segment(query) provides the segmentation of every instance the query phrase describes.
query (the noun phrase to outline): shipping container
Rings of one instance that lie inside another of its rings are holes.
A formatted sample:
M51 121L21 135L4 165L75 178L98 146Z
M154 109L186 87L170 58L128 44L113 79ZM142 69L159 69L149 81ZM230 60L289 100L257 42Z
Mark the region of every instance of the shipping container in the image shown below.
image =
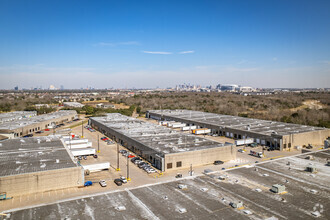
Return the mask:
M94 155L96 152L94 148L81 148L77 149L72 149L71 152L73 156L81 156Z
M92 164L86 165L82 165L83 169L85 170L89 170L91 172L95 172L108 169L110 168L110 162L106 162L102 163Z
M84 148L88 148L92 147L92 142L87 142L89 143L75 144L70 144L72 145L68 144L67 147L70 149L75 149Z
M238 146L247 144L251 144L255 141L254 140L253 138L249 138L247 139L243 139L237 140L235 141L235 145Z
M193 130L193 134L199 135L197 134L206 134L211 133L211 129L205 128L200 128L202 129L197 129Z
M183 131L187 131L197 129L197 126L185 126L180 129Z
M78 139L74 140L67 140L66 139L65 144L69 145L69 144L73 145L74 144L81 144L89 142L88 141L88 139Z

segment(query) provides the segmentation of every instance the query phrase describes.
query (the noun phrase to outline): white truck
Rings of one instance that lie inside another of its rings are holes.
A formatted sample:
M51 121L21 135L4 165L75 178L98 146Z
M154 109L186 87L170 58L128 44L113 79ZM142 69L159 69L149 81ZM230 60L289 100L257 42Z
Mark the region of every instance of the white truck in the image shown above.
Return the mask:
M193 130L193 134L199 135L200 134L206 134L211 133L211 129L203 128L199 129L197 129Z
M88 139L76 139L74 140L65 140L65 144L69 145L70 144L81 144L89 142L88 141Z
M81 148L77 149L72 149L71 152L73 156L82 156L95 155L96 151L94 148Z
M84 148L88 148L92 147L92 142L86 142L88 143L76 144L70 144L72 145L68 144L67 147L70 149L75 149Z
M260 158L264 157L263 153L262 152L258 152L250 150L250 155L255 156Z
M246 144L250 144L254 143L254 139L252 138L248 138L246 139L240 139L235 141L235 145L238 146L245 145Z
M186 124L180 123L173 123L172 126L172 128L181 128L186 126Z
M89 172L95 172L109 169L110 167L110 162L106 162L102 163L92 164L86 165L82 165L83 169L85 170L89 170Z
M185 126L180 129L183 131L187 131L197 129L197 126Z

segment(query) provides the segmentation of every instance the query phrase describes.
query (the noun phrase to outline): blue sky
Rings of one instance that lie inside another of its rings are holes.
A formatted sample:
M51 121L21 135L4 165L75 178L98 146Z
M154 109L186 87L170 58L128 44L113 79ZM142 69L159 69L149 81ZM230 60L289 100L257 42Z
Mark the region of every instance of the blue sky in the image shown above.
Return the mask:
M158 0L142 1L85 1L81 0L73 1L34 1L0 0L0 88L8 89L17 86L27 88L38 86L45 88L52 84L58 87L63 84L65 88L80 88L88 85L97 88L125 88L168 87L183 83L191 83L209 85L232 83L257 87L329 87L330 75L330 1L326 0L280 0L274 1L270 0L192 1L162 1Z

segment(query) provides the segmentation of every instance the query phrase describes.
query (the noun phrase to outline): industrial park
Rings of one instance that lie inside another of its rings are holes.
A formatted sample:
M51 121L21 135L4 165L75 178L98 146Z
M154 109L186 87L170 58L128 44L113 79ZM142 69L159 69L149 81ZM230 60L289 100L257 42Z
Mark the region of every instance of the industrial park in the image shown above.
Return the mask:
M0 143L0 189L0 212L4 219L41 218L82 218L82 214L97 219L107 216L128 218L132 217L154 219L212 217L264 219L271 218L281 219L292 218L328 218L329 190L329 157L330 129L274 122L185 110L149 110L144 117L130 117L117 113L111 113L87 119L73 110L60 110L60 111L37 116L35 112L14 112L0 114L3 122L2 128L13 132L2 132L3 139ZM283 147L287 136L291 136L292 146L288 148ZM29 132L24 137L13 129L23 129ZM163 206L158 206L158 200L165 201ZM109 207L103 211L95 211L102 207ZM275 137L279 144L270 143ZM25 126L33 126L37 128L30 130ZM307 197L312 197L308 203L304 202ZM166 208L173 211L165 212Z
M176 219L213 220L330 220L330 215L330 17L330 1L318 0L298 0L172 1L147 1L81 0L32 1L13 0L0 3L0 220L105 220L109 219L138 220L171 220Z

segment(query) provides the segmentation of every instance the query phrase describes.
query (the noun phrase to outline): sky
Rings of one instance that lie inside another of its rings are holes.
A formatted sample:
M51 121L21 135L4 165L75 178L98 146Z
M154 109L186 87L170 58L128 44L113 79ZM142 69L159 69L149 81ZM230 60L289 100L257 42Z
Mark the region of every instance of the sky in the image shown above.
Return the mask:
M50 84L58 87L62 85L67 89L92 87L97 88L166 88L185 83L204 85L231 84L267 88L302 88L329 87L330 79L330 0L212 0L174 0L155 0L145 1L107 0L103 1L67 0L46 1L42 0L0 0L0 89L25 88L37 87L48 88Z

